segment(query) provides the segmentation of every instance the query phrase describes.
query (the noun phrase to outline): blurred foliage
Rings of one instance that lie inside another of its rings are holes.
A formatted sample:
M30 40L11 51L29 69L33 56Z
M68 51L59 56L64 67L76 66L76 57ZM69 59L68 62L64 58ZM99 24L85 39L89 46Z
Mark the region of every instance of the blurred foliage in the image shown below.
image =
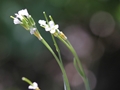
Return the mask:
M37 23L39 19L44 19L43 12L44 11L48 14L46 15L51 15L54 19L54 21L60 25L60 29L64 32L66 27L68 26L75 25L80 25L78 26L83 27L88 30L87 31L94 39L95 40L101 40L106 50L102 57L101 57L97 63L93 64L90 68L95 74L98 81L97 85L95 89L96 90L110 90L110 88L115 89L115 87L116 87L120 88L117 81L114 81L117 79L115 79L108 84L110 78L106 79L106 82L100 80L104 79L106 78L100 74L104 72L104 70L109 71L109 69L104 69L103 67L101 70L102 65L106 68L107 64L104 63L112 63L111 60L116 64L112 66L110 65L112 64L108 64L109 67L113 67L118 63L120 63L119 61L120 51L119 52L120 46L120 32L120 1L118 0L1 0L0 3L0 90L26 90L28 85L21 81L21 77L25 76L29 78L30 80L38 82L39 86L44 90L59 90L63 89L63 87L61 83L57 81L55 81L54 76L56 73L60 73L59 69L54 62L52 63L50 62L54 59L50 53L41 42L34 37L35 36L30 35L28 31L24 30L21 26L17 25L14 25L12 20L10 16L22 9L27 8L29 13L30 13L35 20L38 28L40 32L42 35L51 46L52 47L54 47L53 43L49 34L50 33L46 33L43 29L39 27L38 23ZM118 33L113 36L101 37L95 35L91 32L89 24L92 16L97 12L100 12L98 11L103 11L107 12L112 15L112 16L115 21L115 31L111 34L112 36L114 33ZM116 68L120 68L118 64L115 69L112 69L113 71L116 70L116 72L114 72L113 77L115 77L116 73L118 73L117 69ZM110 87L110 86L112 82L116 82L117 86ZM70 62L65 59L65 56L64 58L64 63ZM56 68L56 70L50 71L52 67L52 69ZM113 60L115 58L112 57L117 57L115 60ZM72 33L75 30L71 30ZM110 74L113 73L111 70ZM54 74L49 74L52 72ZM110 55L112 58L109 58ZM117 52L117 54L113 54ZM74 87L73 90L75 90Z

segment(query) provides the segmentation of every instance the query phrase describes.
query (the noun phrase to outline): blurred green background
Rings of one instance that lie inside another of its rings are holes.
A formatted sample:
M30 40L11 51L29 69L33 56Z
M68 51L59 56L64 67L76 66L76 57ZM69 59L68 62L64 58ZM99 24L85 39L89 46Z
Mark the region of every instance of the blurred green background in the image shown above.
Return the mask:
M20 79L24 76L28 78L32 81L34 81L38 83L41 90L63 90L63 83L62 79L61 72L54 58L51 54L39 40L19 25L14 25L13 20L9 17L12 15L22 9L28 9L29 14L33 17L41 34L45 39L51 46L55 50L54 46L49 33L44 31L38 24L38 19L44 19L43 12L44 10L48 15L52 15L54 19L55 23L59 24L59 29L64 32L77 52L82 62L90 82L91 90L119 90L120 88L120 30L120 0L1 0L0 3L0 90L27 90L29 85ZM63 59L64 64L71 86L71 90L85 90L84 85L82 79L81 79L73 66L72 62L73 58L71 54L62 43L58 40L59 45Z

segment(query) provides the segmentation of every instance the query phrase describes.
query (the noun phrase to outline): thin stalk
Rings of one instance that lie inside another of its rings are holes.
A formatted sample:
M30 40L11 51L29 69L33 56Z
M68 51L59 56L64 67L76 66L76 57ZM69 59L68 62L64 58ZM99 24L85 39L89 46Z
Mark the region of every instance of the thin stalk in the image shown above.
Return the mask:
M43 43L49 50L53 55L58 63L62 72L63 76L64 82L66 86L63 87L67 90L70 90L70 87L68 79L63 65L61 56L60 51L54 38L52 34L52 37L54 44L56 48L56 50L58 53L59 59L58 58L54 52L44 39L42 41ZM49 25L48 19L46 14L47 13L43 12L45 18L48 25ZM51 16L49 16L52 21L54 22ZM60 59L60 61L58 60Z
M56 50L58 54L59 59L63 67L64 67L61 56L60 51L60 50L55 39L53 35L51 34L52 39L54 43ZM67 86L66 88L67 82L66 84L66 78L67 80L69 79L64 77L63 75L64 86L64 90L66 90Z
M67 39L66 41L70 46L73 52L75 57L76 57L78 65L79 65L83 75L83 79L85 84L86 90L90 90L89 82L87 77L85 73L81 63L73 47L69 41Z
M76 52L75 51L73 47L68 40L64 40L60 37L58 36L59 39L66 45L73 55L77 61L77 65L79 65L79 68L81 72L78 73L81 75L81 76L85 84L85 86L86 90L90 90L90 88L89 84L88 79L85 73L81 63L78 57Z
M48 25L48 20L47 16L45 12L43 12L45 18Z
M55 39L53 35L51 34L52 39L54 43L56 50L58 54L59 59L62 65L63 65L62 58L61 57L60 50Z
M56 60L58 64L59 65L62 72L63 76L66 80L65 81L67 89L68 90L70 90L70 87L69 82L67 78L67 76L65 70L63 66L54 52L48 44L44 39L41 39L41 41L47 48L52 54Z

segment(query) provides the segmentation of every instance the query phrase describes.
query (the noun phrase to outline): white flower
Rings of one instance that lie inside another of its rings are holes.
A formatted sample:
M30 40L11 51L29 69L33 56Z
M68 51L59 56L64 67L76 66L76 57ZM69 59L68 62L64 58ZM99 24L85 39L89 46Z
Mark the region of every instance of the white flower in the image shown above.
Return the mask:
M44 26L46 31L50 31L51 30L49 26L47 25L45 26Z
M24 16L28 17L26 18L31 17L28 13L27 9L23 9L23 10L18 11L18 13L15 13L16 17L14 19L14 24L21 24L21 21L25 18L22 16Z
M37 90L38 88L38 84L36 82L32 82L34 83L28 87L28 89L32 89Z
M37 22L41 25L39 26L46 26L47 25L45 20L40 20Z
M17 19L18 17L21 21L23 18L23 16L19 14L15 13Z
M22 24L22 23L18 18L14 18L14 24Z
M51 34L54 34L56 30L57 30L59 26L54 24L54 22L53 21L49 21L49 25L45 27L46 32L47 31L50 31Z
M18 14L16 13L15 12L16 17L20 18L21 19L22 19L24 15L25 16L29 17L30 15L28 13L27 9L23 9L19 11L18 10Z
M31 27L30 29L30 33L33 34L34 34L34 32L38 29Z
M27 10L28 9L23 9L25 10L21 10L17 13L20 15L24 15L28 17L30 16Z
M59 26L54 24L54 22L53 21L49 21L48 24L49 25L47 25L45 20L40 20L37 22L41 25L40 26L44 27L46 31L50 31L51 34L54 34L58 28Z

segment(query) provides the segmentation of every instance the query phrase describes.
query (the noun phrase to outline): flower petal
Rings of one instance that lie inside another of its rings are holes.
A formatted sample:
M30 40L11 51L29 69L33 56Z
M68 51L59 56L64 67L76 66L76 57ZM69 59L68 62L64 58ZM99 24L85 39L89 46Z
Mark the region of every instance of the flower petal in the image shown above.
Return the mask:
M36 89L31 85L27 88L30 89Z
M28 17L29 15L27 9L23 9L19 11L18 12L19 15L24 15Z
M17 19L18 17L21 21L23 18L24 17L20 15L20 14L15 13Z
M38 84L35 82L34 81L32 85L29 85L28 89L37 89L38 88Z
M30 33L33 34L34 34L34 33L37 29L32 27L31 29L30 27Z
M39 85L35 82L33 82L33 86L37 88L38 86Z
M14 24L21 24L22 23L18 18L14 18L14 22L13 20Z
M54 28L54 29L58 29L59 27L59 25L55 25Z
M37 22L41 25L39 26L46 26L47 25L45 20L40 20Z
M49 21L49 26L52 27L54 26L54 22L53 21Z
M46 24L45 29L46 31L50 31L52 29L47 25Z
M29 14L28 11L26 10L28 9L24 9L23 11L23 15L27 16L28 18Z
M50 33L53 34L54 34L56 30L54 29L55 30L51 30Z

